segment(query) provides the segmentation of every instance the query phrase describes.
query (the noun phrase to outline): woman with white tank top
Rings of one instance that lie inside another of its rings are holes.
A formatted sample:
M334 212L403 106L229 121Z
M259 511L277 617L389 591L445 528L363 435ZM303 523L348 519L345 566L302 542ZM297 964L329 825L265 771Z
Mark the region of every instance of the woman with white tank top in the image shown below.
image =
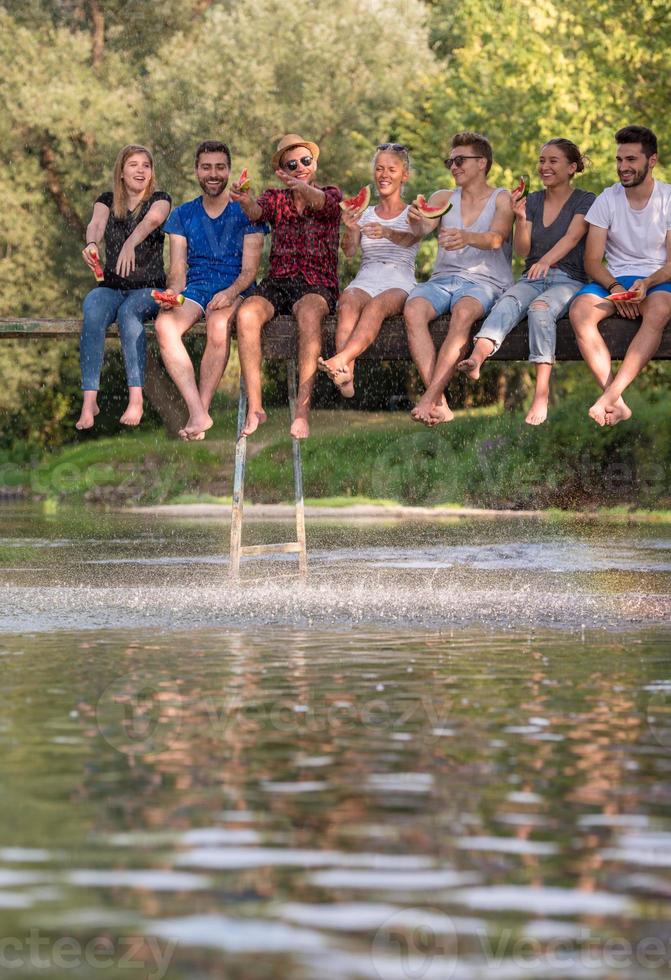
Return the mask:
M394 143L385 143L378 146L373 162L373 179L379 202L367 208L361 215L345 210L342 218L346 228L342 243L343 252L350 258L361 247L362 263L358 273L342 294L338 306L338 319L336 331L336 354L327 360L319 358L318 367L327 373L345 398L354 396L354 370L356 358L372 344L378 335L385 318L401 312L408 294L415 287L415 261L419 239L411 230L407 218L408 207L403 203L402 190L410 175L410 163L406 146Z

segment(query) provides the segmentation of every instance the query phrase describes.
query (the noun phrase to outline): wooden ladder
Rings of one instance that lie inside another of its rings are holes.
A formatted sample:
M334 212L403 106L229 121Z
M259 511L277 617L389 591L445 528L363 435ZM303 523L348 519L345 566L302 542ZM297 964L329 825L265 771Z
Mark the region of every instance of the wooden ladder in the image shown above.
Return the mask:
M295 500L296 540L288 542L242 546L242 535L244 491L247 446L245 436L241 435L247 412L247 400L244 382L241 376L240 385L232 508L230 547L230 577L237 581L240 576L240 559L244 556L264 556L274 554L298 554L299 575L304 580L307 575L307 558L302 471L300 440L292 437L292 448ZM294 359L286 359L289 402L289 413L292 423L295 416L295 407L297 394L296 363Z

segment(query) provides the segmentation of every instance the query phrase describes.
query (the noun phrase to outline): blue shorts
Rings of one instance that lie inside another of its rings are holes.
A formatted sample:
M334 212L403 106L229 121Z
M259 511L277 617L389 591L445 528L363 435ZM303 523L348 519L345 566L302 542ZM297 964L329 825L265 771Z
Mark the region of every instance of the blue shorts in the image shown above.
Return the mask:
M428 282L418 284L409 294L408 299L421 298L428 301L439 316L451 310L458 301L466 297L475 298L483 306L484 316L488 313L503 291L502 288L476 283L455 275L433 276Z
M217 284L205 283L188 283L182 293L186 299L190 300L197 304L205 312L207 305L216 293L228 288L232 283L222 283ZM253 284L240 294L243 299L253 291L256 284Z
M575 299L582 295L595 295L601 298L607 297L610 294L606 288L596 283L589 283L581 288L576 294L574 298ZM622 275L617 277L617 282L621 284L625 290L629 290L635 282L646 277L639 273L638 275ZM671 292L671 282L666 282L652 287L647 290L647 295L657 291Z

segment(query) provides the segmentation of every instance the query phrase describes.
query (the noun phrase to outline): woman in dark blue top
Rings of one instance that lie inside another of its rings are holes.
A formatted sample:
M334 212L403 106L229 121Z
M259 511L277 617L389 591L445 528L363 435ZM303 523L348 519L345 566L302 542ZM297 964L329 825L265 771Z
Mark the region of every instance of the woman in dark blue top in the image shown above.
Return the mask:
M104 280L86 296L83 306L83 323L80 341L80 360L82 376L83 406L76 427L81 430L91 428L98 413L97 397L107 326L117 320L126 370L129 393L128 405L120 420L125 425L138 425L142 416L146 343L144 320L155 315L159 309L151 296L151 289L165 289L163 254L164 233L160 230L170 211L170 196L155 189L154 163L151 154L144 146L128 145L118 153L113 172L113 190L101 194L96 201L86 235L87 244L82 254L87 264L94 272L103 240L105 245Z

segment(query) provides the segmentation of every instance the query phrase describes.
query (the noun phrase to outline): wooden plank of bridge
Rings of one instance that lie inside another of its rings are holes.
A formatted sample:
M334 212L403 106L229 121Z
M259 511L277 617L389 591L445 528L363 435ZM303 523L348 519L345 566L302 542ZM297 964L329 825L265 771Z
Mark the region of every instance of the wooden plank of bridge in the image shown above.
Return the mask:
M80 334L81 320L48 318L42 319L0 318L0 339L61 337L65 338ZM410 356L402 317L396 316L388 319L375 343L360 357L371 360L409 360ZM265 358L272 360L285 360L296 356L296 332L293 317L276 317L263 331L263 353ZM599 326L614 360L622 359L630 342L640 325L640 320L632 321L617 317L608 317ZM526 360L528 356L528 325L523 321L508 336L492 359L508 361ZM582 359L568 318L558 322L556 357L557 361L575 361ZM328 354L332 353L335 333L335 317L326 317L323 329L324 350ZM435 342L440 344L444 340L449 324L449 316L437 318L429 327ZM665 330L655 359L671 359L671 322ZM193 333L201 335L205 333L204 323L199 323L193 329ZM147 333L153 334L153 324L147 324ZM116 336L116 328L111 327L109 333Z

